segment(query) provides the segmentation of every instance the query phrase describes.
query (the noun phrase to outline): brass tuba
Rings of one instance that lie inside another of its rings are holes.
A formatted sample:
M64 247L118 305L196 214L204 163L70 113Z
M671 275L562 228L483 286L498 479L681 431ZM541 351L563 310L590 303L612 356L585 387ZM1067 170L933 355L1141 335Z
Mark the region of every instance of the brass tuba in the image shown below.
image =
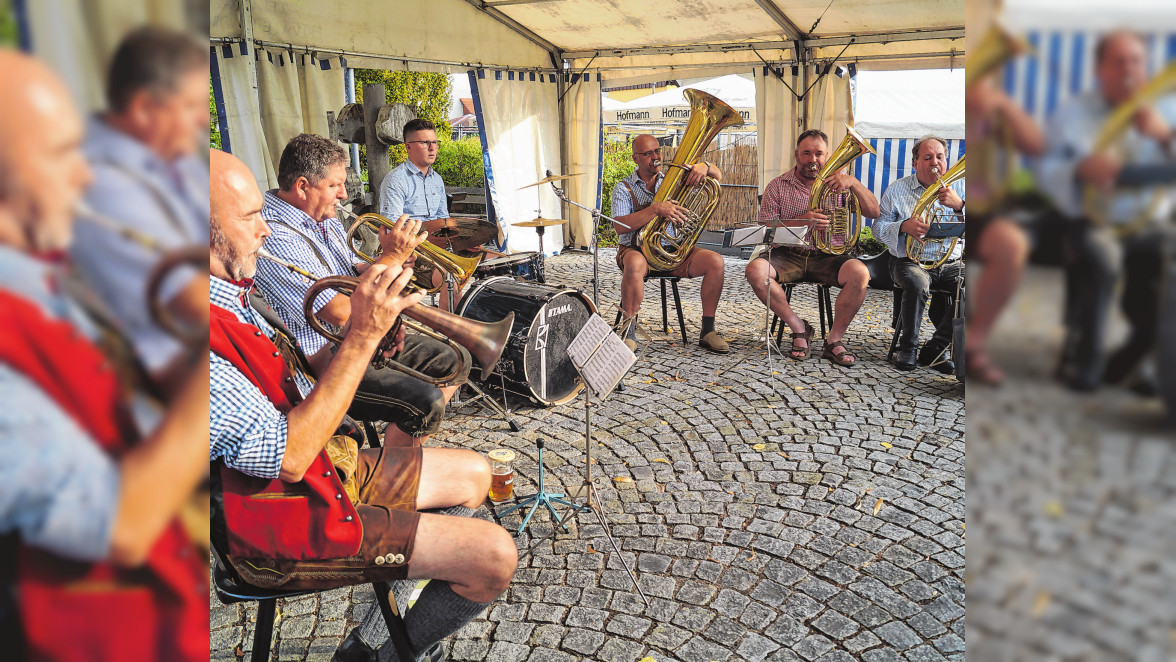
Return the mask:
M812 229L811 234L815 247L822 252L833 255L841 255L852 249L856 245L864 224L856 194L826 190L825 180L865 153L876 154L875 150L851 127L847 127L847 134L816 176L811 190L809 206L810 210L819 211L830 217L830 225L823 230ZM844 204L837 202L837 198L842 195L847 196Z
M481 379L487 379L505 348L513 326L514 312L508 313L506 317L496 323L482 323L418 303L406 309L381 342L372 360L372 365L378 368L388 367L440 388L464 382L464 376L469 367L459 348L465 348L482 368ZM448 344L459 357L458 366L450 374L440 378L434 378L385 357L384 353L393 346L401 324L418 332ZM342 342L342 337L326 328L314 313L313 303L322 290L333 289L349 297L354 291L360 279L349 276L329 276L321 279L294 264L280 259L261 249L259 256L287 268L292 272L314 281L304 297L303 311L309 325L319 334L337 344Z
M691 115L675 156L676 163L663 162L672 169L667 172L653 199L653 204L673 199L688 210L688 220L681 228L674 228L669 220L656 216L639 229L636 240L651 269L662 271L672 270L684 261L698 241L710 217L718 203L721 191L717 181L709 177L698 187L686 190L685 175L714 138L725 128L743 126L742 116L727 104L712 95L696 89L687 89L682 92L691 105Z
M1150 81L1138 89L1131 98L1116 107L1102 127L1096 139L1092 153L1106 151L1133 126L1136 113L1142 108L1160 97L1176 90L1176 62L1171 62ZM1109 210L1112 194L1107 194L1088 184L1084 189L1084 209L1088 218L1097 226L1109 225ZM1119 236L1128 236L1148 226L1151 215L1163 197L1164 191L1160 188L1154 194L1148 209L1131 222L1116 229Z
M942 208L933 210L932 205L938 201L938 193L941 188L947 188L965 176L965 157L961 157L941 178L935 170L938 180L939 186L929 186L918 199L910 217L923 217L932 226L954 217L955 212L945 213ZM906 241L906 253L909 258L923 268L929 270L940 266L946 262L954 250L959 240L959 236L936 238L924 238L922 242L908 234ZM931 215L927 216L929 210Z
M414 286L431 294L437 292L444 286L444 282L434 285L433 276L436 270L452 274L455 279L455 288L459 292L467 280L473 276L485 254L467 258L456 255L426 240L415 248L413 254L416 260L413 266L414 272L412 282ZM392 228L396 223L379 214L369 213L358 216L337 204L337 209L355 219L347 231L348 245L356 256L368 263L373 263L376 258L368 255L358 248L356 234L361 227L366 227L378 236L382 227Z

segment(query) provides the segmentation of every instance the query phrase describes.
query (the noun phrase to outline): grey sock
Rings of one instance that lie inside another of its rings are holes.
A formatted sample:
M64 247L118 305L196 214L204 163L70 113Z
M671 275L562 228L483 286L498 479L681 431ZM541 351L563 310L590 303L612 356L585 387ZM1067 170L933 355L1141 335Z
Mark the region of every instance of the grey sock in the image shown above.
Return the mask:
M453 592L448 582L437 580L429 582L414 605L404 619L413 654L419 656L435 644L456 632L483 612L493 602L477 603L462 597ZM391 645L380 648L380 662L390 662L397 659Z
M432 509L422 510L423 513L436 514L461 517L472 517L476 511L467 507L457 505L441 509Z

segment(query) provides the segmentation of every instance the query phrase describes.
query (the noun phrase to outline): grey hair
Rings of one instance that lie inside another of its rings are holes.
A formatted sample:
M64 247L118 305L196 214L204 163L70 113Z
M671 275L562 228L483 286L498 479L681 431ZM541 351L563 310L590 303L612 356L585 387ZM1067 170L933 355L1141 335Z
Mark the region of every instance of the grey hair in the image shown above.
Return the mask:
M914 162L918 160L919 150L924 143L930 140L934 140L940 143L944 148L946 153L948 150L948 145L945 139L934 135L925 135L916 141L912 150L912 161Z
M348 153L336 143L319 135L302 133L290 140L284 149L280 159L278 170L278 183L280 190L290 191L300 177L306 178L311 185L316 185L325 178L332 167L348 162Z

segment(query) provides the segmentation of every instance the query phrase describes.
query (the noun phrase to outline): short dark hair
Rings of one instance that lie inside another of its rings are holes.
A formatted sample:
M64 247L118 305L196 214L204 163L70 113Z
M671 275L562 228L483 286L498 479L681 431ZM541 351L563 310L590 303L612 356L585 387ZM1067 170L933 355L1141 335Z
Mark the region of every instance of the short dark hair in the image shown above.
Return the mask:
M1111 41L1116 38L1122 36L1130 36L1140 43L1144 43L1143 37L1138 33L1132 30L1120 28L1111 31L1101 36L1096 43L1095 50L1095 64L1101 64L1106 49Z
M206 69L209 61L209 52L206 46L186 32L155 26L146 26L130 32L121 42L112 59L107 79L106 93L109 109L117 113L125 110L136 93L145 89L163 95L176 91L181 77L198 68Z
M926 135L916 140L912 149L912 161L918 161L919 151L924 143L930 140L934 140L940 143L944 148L946 153L948 150L948 145L945 139L932 135Z
M326 177L329 169L337 165L347 163L349 154L338 144L322 136L303 133L290 140L284 149L280 159L278 170L278 185L281 190L289 192L300 177L305 177L313 187Z
M820 137L828 146L829 142L828 136L822 131L818 129L809 129L800 134L796 142L797 146L806 139L812 137Z
M417 118L406 123L403 129L403 139L407 142L411 134L425 130L436 130L435 124L428 120Z

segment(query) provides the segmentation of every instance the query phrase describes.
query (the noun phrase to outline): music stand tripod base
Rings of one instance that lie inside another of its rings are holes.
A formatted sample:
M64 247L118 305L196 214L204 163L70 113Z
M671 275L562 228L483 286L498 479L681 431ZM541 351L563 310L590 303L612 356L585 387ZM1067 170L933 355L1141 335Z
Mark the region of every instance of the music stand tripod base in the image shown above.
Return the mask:
M550 512L554 523L560 525L566 533L570 530L567 527L566 520L557 513L553 504L565 505L576 509L580 507L560 497L566 496L562 493L547 493L545 489L543 455L544 442L538 439L536 443L539 450L539 465L538 492L521 500L516 504L499 513L500 518L529 504L531 507L522 521L515 533L521 533L526 527L537 509L541 506L545 506Z

